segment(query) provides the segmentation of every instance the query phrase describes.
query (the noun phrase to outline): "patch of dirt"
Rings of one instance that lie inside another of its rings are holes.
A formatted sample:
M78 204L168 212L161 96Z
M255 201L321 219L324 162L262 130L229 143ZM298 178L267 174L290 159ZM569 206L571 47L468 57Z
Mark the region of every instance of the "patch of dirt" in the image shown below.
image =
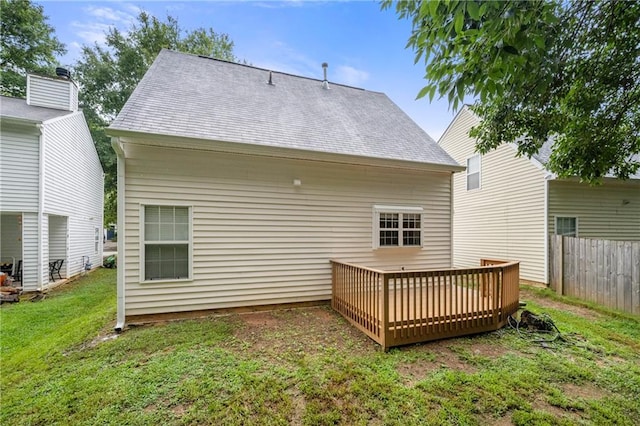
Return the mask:
M292 411L292 415L290 419L290 424L302 424L303 416L305 411L306 403L305 399L303 394L296 389L292 389L289 393L291 396L293 409Z
M237 325L234 334L233 345L240 345L242 349L252 353L266 355L275 360L281 358L296 358L321 354L329 348L348 352L354 355L365 354L379 350L378 345L354 327L350 326L342 317L328 306L309 307L245 313L233 315L233 320Z
M557 310L570 312L590 320L596 320L601 318L604 316L590 309L584 307L571 305L550 299L536 296L532 293L526 290L520 290L520 301L525 302L529 300L535 301L535 303L543 307Z
M266 327L272 328L278 325L278 320L272 314L270 310L266 312L260 312L240 314L240 316L247 326L251 328Z
M498 344L492 344L482 343L475 341L469 343L468 348L473 355L486 357L489 358L497 358L505 355L509 351L505 351L505 347Z
M402 376L407 385L412 386L424 379L434 371L443 368L460 371L467 373L473 373L477 371L475 367L460 358L450 347L455 339L442 340L423 343L406 347L412 350L423 351L431 356L433 360L425 359L399 364L397 368L398 373Z
M172 407L171 406L171 410L175 415L180 416L184 415L184 414L188 409L189 408L181 404L180 404Z
M561 386L561 388L564 394L571 398L581 398L587 400L600 399L608 395L607 394L606 391L597 387L590 383L579 385L569 383Z

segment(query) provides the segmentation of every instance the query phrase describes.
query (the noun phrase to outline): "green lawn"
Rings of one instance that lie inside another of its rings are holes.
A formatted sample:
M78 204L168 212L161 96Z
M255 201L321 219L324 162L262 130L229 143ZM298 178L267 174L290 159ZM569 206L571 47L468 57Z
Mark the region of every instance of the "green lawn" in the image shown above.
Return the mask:
M25 301L0 308L1 358L0 425L75 424L154 425L177 424L435 424L601 424L640 425L640 319L556 297L548 291L524 289L521 298L533 312L549 314L568 340L542 344L533 339L550 337L522 335L510 328L474 337L453 339L395 349L385 353L326 306L170 322L134 327L115 338L111 331L115 321L115 270L99 270L51 293L40 302Z

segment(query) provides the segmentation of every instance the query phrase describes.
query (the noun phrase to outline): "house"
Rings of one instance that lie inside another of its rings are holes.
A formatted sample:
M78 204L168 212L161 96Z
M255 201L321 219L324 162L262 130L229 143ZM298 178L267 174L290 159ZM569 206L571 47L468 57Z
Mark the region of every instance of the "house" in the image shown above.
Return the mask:
M101 264L102 247L103 187L103 171L83 113L78 110L78 90L74 82L66 77L48 77L27 75L27 100L1 96L0 104L0 261L5 269L20 281L25 291L45 290L53 281L74 276L90 265L95 268ZM54 265L57 273L51 274Z
M328 300L331 296L331 258L384 268L448 268L451 264L451 174L463 169L384 94L240 64L162 50L109 129L118 158L118 322L115 329L122 328L127 318L140 315Z
M591 186L576 179L560 179L545 169L551 150L551 143L545 144L538 154L530 158L517 156L515 145L505 144L482 156L475 151L475 140L468 136L469 130L479 123L478 118L465 105L455 117L438 142L458 163L466 165L467 171L454 176L453 262L457 268L476 264L481 256L520 260L520 274L523 279L548 284L548 248L549 236L556 234L589 238L617 240L640 240L640 173L625 181L606 176L600 186Z

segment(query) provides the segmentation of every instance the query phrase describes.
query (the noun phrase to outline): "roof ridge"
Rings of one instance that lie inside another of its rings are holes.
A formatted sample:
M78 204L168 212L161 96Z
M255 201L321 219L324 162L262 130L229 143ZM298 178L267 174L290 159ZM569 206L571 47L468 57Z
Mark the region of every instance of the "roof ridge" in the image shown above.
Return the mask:
M236 65L257 70L268 72L273 72L282 75L309 80L320 82L320 83L325 80L280 71L237 62L227 60L198 54L187 53L165 48L166 51L182 55L194 56L202 59L206 59L229 64L232 65ZM335 82L328 80L328 82L334 85L357 90L366 91L372 93L383 93L381 92L371 91L364 88L357 87Z

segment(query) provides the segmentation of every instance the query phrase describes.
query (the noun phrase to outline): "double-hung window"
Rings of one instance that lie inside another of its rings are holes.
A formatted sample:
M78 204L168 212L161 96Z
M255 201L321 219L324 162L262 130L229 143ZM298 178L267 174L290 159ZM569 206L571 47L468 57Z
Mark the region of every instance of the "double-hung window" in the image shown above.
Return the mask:
M169 206L145 205L142 209L144 227L142 237L143 244L142 268L144 281L159 280L172 280L189 279L191 267L190 263L191 243L191 216L190 207L182 206Z
M555 234L560 235L573 237L577 237L577 217L556 217L555 228Z
M481 162L480 155L475 155L467 159L467 168L466 173L467 191L481 188L480 187L480 178Z
M395 206L380 206L376 205L373 210L374 212L374 219L373 244L374 248L389 247L422 247L422 226L423 221L422 217L423 209L419 207Z

